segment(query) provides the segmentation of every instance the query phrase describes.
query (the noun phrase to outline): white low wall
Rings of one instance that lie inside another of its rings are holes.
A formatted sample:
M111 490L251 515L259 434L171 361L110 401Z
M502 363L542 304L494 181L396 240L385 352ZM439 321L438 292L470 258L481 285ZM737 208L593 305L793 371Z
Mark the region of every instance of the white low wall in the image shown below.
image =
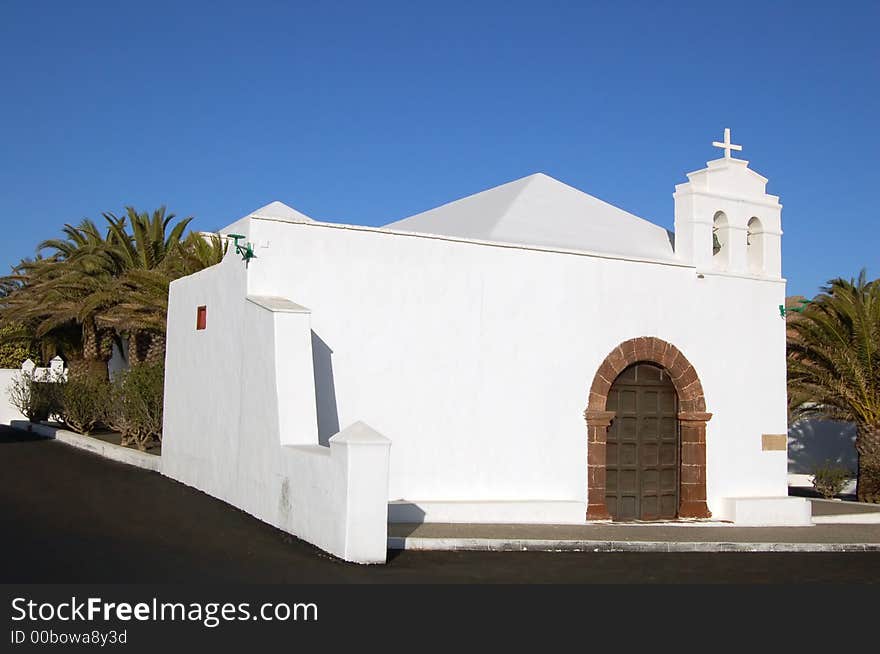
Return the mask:
M169 324L166 357L165 404L161 473L208 493L345 560L366 563L385 562L387 550L387 509L390 442L365 424L356 422L329 439L328 446L319 445L309 310L277 297L246 297L245 265L232 253L221 264L172 283L169 301ZM206 329L195 330L197 306L207 306Z
M26 420L26 417L19 412L12 404L9 397L9 390L12 386L13 380L21 374L21 369L0 369L0 424L6 425L10 425L12 420Z

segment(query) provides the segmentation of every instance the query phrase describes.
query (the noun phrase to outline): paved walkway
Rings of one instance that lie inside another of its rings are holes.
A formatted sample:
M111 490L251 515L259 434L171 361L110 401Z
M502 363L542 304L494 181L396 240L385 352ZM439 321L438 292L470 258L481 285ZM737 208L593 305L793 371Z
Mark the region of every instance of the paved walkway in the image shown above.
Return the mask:
M389 547L399 549L484 550L565 550L588 551L819 551L880 551L880 524L819 524L808 527L742 527L711 521L642 524L543 525L481 524L396 524L389 526ZM858 506L831 507L824 504L817 509L820 515L876 515L878 507L864 509Z
M393 524L389 526L389 547L393 549L426 550L487 550L510 551L525 550L548 551L564 550L585 551L726 551L769 552L792 551L809 552L832 551L880 551L880 505L870 505L832 500L811 499L815 525L807 527L738 527L729 523L709 520L627 524L601 523L585 525L483 524Z

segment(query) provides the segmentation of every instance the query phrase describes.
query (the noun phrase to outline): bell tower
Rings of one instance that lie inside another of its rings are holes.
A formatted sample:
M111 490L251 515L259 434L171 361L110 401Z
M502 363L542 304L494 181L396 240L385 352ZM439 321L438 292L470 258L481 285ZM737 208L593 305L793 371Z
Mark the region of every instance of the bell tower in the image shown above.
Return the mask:
M778 197L766 193L767 179L748 168L748 161L731 157L731 151L741 151L743 147L730 142L730 129L724 129L724 142L713 142L712 146L724 149L724 156L708 162L706 168L688 174L688 182L676 185L674 194L675 216L674 222L676 255L684 262L695 266L698 272L714 272L733 275L777 279L781 278L781 205Z

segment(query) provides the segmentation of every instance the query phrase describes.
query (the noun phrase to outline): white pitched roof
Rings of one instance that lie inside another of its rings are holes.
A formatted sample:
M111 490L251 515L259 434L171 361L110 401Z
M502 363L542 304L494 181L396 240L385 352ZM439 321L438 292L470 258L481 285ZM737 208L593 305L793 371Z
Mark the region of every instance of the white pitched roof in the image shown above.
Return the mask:
M667 260L676 260L668 230L622 210L541 173L537 173L383 226L391 229L483 240L580 250L626 256Z
M279 201L275 201L256 210L221 229L219 233L223 234L238 233L243 233L247 231L246 227L248 219L252 217L258 217L291 222L315 222L311 218L292 208Z
M311 218L287 205L279 201L275 201L252 212L250 216L256 217L269 218L279 220L295 222L312 222Z

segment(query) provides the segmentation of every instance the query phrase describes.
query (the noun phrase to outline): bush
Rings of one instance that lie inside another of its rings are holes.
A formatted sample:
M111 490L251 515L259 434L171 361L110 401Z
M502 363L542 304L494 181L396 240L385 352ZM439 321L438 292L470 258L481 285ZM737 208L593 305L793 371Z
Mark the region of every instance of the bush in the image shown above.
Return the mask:
M108 381L101 376L92 374L71 375L67 382L60 385L61 405L61 417L62 421L79 433L88 434L100 423L105 421L109 407L110 387Z
M43 382L35 380L33 374L22 371L18 376L14 377L8 393L11 404L31 421L35 422L46 420L60 413L60 404L59 391L62 384L55 381Z
M121 444L128 446L133 445L142 450L146 450L152 444L161 442L163 399L164 369L162 365L141 364L116 374L111 387L107 417L107 424L122 435Z
M842 466L826 461L824 465L816 467L813 474L813 487L818 492L826 499L830 499L841 492L847 481L850 476L849 471Z

